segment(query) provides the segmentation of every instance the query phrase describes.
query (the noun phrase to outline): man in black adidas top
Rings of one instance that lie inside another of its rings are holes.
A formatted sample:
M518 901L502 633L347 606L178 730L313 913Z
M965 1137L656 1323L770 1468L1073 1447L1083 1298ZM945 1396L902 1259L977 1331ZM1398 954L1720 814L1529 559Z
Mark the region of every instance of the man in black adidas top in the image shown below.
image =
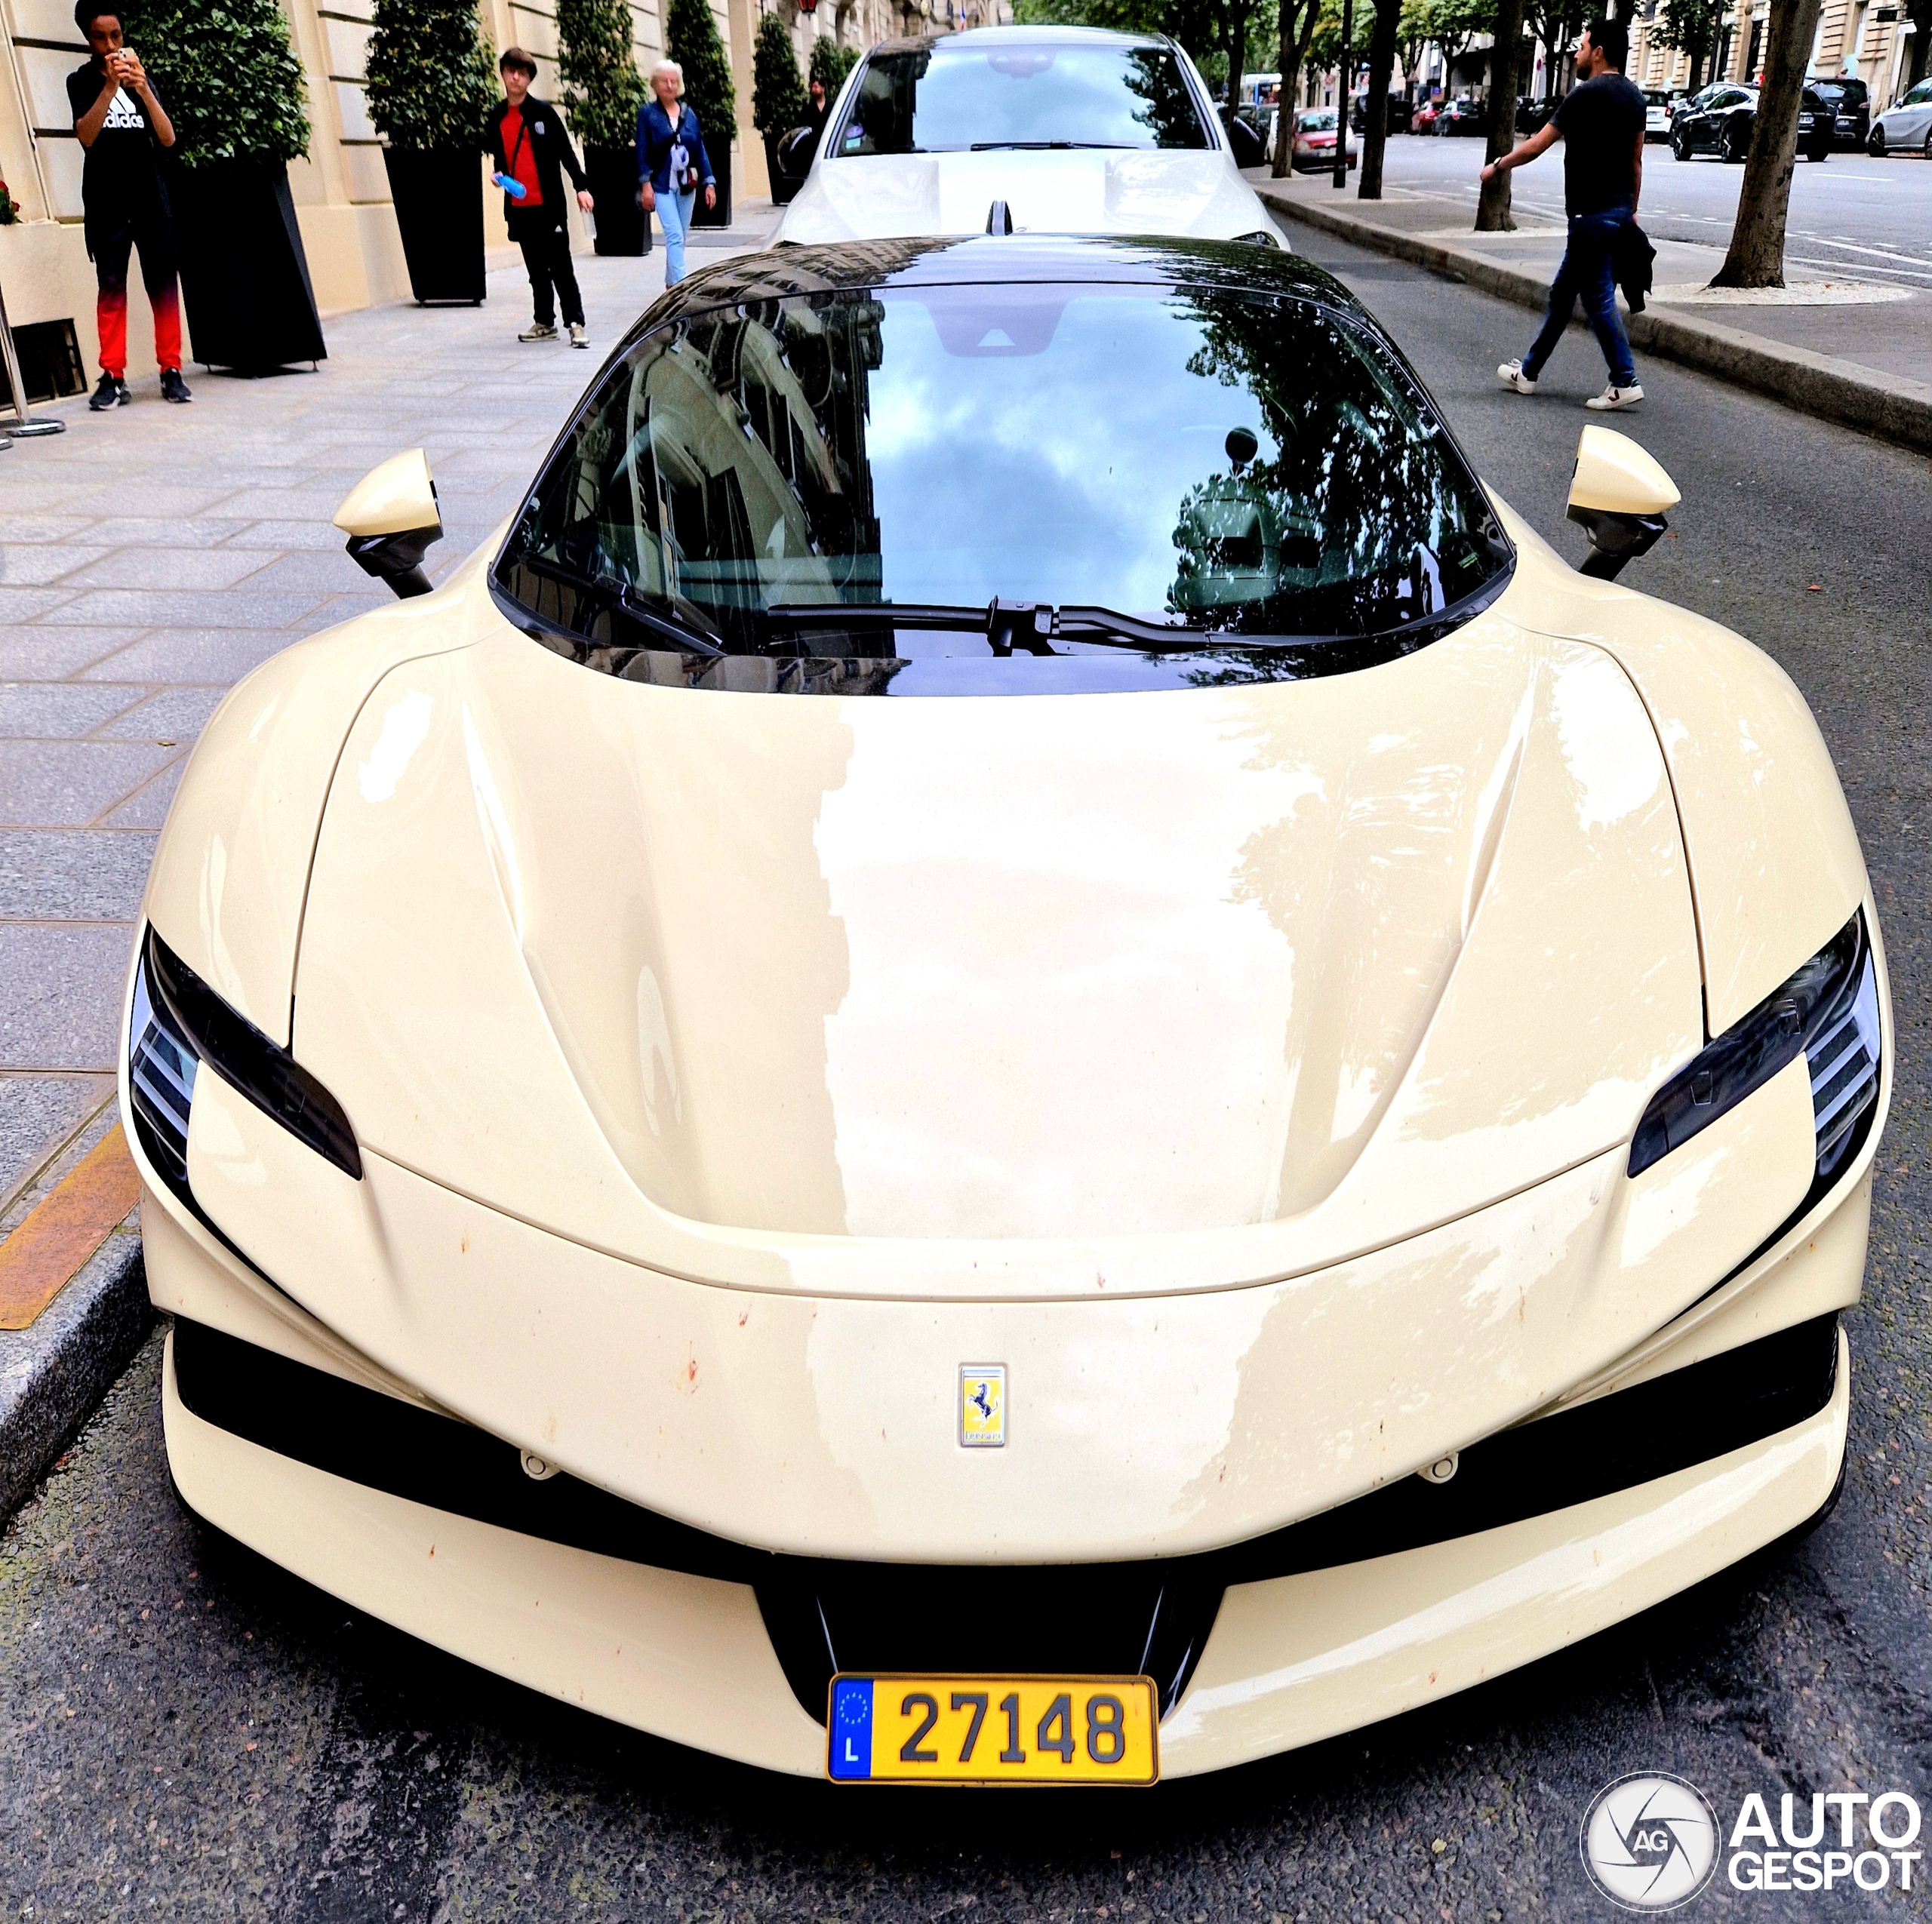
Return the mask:
M174 145L175 130L152 88L137 55L124 44L122 17L117 7L91 0L76 0L75 22L94 50L91 60L67 77L75 133L85 152L82 182L85 236L98 277L97 315L102 374L89 406L97 411L127 404L131 398L126 382L127 273L131 251L138 250L143 283L152 310L162 392L169 401L186 403L192 398L182 377L180 307L170 209L159 164L159 151Z

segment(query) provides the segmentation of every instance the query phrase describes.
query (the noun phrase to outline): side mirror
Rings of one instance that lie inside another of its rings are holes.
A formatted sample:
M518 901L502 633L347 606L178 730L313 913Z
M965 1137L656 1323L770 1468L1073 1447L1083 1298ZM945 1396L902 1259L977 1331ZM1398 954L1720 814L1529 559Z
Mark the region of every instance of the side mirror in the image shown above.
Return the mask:
M367 573L387 582L398 596L406 598L431 593L432 586L421 564L426 547L443 537L435 488L424 451L420 449L391 457L371 471L351 491L334 516L334 524L349 535L346 551Z
M1230 152L1238 168L1251 168L1264 164L1267 158L1266 145L1264 137L1252 124L1238 114L1229 115L1226 125Z
M1599 579L1614 579L1629 561L1644 555L1666 530L1664 513L1678 503L1681 495L1664 469L1648 453L1627 437L1604 428L1590 425L1582 430L1568 498L1568 518L1586 529L1591 550L1579 567L1581 573Z
M779 174L788 181L802 182L809 172L815 155L817 131L807 125L792 129L777 142L774 152L774 160Z

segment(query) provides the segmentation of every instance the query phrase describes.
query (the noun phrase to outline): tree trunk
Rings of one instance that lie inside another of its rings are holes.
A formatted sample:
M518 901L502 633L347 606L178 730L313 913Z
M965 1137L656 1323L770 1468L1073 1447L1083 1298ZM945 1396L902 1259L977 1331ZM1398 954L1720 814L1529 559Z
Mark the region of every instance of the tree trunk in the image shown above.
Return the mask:
M1516 70L1520 60L1524 0L1499 0L1495 28L1495 45L1491 55L1491 124L1486 141L1487 158L1492 161L1509 151L1515 143ZM1510 176L1500 171L1481 187L1475 228L1478 232L1514 231L1515 226L1511 209Z
M1358 198L1379 200L1382 196L1383 172L1388 126L1388 96L1394 63L1400 0L1377 0L1376 16L1369 51L1370 72L1364 107L1364 126ZM1337 137L1345 142L1346 131Z
M1317 21L1320 0L1302 0L1298 26L1297 0L1279 0L1280 35L1277 67L1282 77L1272 173L1276 178L1288 175L1291 168L1295 82L1300 78Z
M1731 287L1781 287L1789 193L1795 155L1797 124L1805 69L1820 10L1820 0L1771 0L1764 88L1760 97L1734 230L1725 261L1709 285Z

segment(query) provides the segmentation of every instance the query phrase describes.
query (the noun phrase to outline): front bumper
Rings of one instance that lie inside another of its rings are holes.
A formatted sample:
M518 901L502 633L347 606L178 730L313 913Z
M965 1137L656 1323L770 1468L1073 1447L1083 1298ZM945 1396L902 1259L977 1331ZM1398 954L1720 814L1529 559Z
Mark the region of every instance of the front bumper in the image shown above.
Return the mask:
M1447 1486L1393 1489L1322 1520L1214 1558L1178 1560L1216 1589L1211 1628L1161 1729L1163 1774L1189 1775L1293 1747L1414 1707L1546 1654L1660 1601L1807 1522L1830 1501L1843 1461L1849 1406L1849 1350L1829 1316L1479 1445ZM169 1336L163 1412L170 1463L183 1498L209 1522L351 1604L497 1674L635 1728L754 1765L810 1776L822 1769L825 1738L774 1609L780 1562L652 1517L570 1480L525 1477L511 1450L464 1425L184 1323ZM1711 1456L1527 1515L1566 1475L1586 1488L1724 1437L1748 1437ZM1468 1477L1452 1534L1373 1554L1377 1542L1434 1533L1415 1519ZM1103 1595L1129 1566L1096 1566L1077 1574ZM860 1666L872 1652L855 1646L835 1660ZM1515 1474L1537 1465L1526 1491Z

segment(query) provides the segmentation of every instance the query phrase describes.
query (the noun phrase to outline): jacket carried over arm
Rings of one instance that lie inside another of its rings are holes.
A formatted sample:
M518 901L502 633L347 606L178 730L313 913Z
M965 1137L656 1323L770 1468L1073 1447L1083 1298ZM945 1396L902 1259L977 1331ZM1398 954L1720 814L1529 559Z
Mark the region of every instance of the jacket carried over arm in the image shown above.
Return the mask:
M532 93L526 96L521 110L529 149L534 156L543 211L560 223L564 220L565 204L560 175L567 171L576 189L587 190L588 179L555 107ZM510 109L505 100L495 107L488 124L495 171L508 175L513 173L506 144L504 120ZM507 193L505 200L506 217L525 211Z
M639 180L648 180L657 193L669 192L669 160L672 147L681 141L703 186L715 185L715 176L703 143L698 116L694 109L680 102L678 121L675 128L660 103L653 100L640 109L637 126L636 143Z

